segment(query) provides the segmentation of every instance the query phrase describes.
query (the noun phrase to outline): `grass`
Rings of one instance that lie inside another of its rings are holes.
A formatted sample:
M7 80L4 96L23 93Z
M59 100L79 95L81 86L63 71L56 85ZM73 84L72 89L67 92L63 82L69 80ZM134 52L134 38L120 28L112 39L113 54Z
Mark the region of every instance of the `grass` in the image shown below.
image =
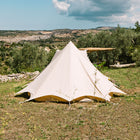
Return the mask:
M134 68L130 68L114 69L108 69L110 70L106 69L102 71L106 76L107 76L114 80L116 84L118 84L120 86L124 86L125 88L129 88L127 89L138 87L136 86L140 85L140 77L139 79L140 75L140 68L138 67Z
M140 85L140 67L135 68L115 69L106 69L101 71L105 74L110 77L113 82L117 83L121 89L128 93L128 95L123 97L113 97L110 103L100 103L96 102L82 103L75 103L70 106L67 104L44 102L40 103L36 102L29 102L22 104L18 102L26 100L22 97L14 97L14 93L21 89L24 84L27 84L28 80L15 81L4 83L0 83L0 139L3 140L66 140L126 140L133 139L138 140L140 135L139 134L140 126Z

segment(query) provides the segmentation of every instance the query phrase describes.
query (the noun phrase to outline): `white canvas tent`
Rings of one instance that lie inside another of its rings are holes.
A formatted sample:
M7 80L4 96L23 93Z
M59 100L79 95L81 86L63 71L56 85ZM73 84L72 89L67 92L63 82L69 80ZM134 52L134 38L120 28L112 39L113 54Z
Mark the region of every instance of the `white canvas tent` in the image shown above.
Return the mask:
M48 66L41 72L39 76L26 87L17 93L18 94L26 92L29 93L30 97L27 101L33 100L34 99L38 101L55 101L66 102L79 101L85 98L94 99L105 101L110 101L111 95L115 93L120 94L125 94L125 93L117 88L116 87L112 82L108 80L108 78L95 68L88 58L86 50L83 51L78 49L72 42L69 42L64 49L61 50L56 52L52 60Z

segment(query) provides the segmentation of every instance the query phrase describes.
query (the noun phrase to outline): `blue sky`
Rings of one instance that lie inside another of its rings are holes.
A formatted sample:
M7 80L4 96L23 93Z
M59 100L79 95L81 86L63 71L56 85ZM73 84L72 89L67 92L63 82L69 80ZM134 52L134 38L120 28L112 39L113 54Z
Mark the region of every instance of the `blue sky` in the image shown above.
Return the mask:
M0 30L40 30L63 29L63 28L78 29L95 28L101 26L117 26L118 24L123 27L133 27L136 21L140 21L140 1L138 0L0 0Z

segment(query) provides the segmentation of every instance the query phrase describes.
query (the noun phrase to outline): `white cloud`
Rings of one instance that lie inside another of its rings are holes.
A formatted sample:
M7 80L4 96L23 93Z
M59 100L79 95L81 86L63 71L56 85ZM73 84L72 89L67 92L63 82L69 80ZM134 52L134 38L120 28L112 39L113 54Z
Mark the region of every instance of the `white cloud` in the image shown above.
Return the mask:
M138 0L130 0L131 6L131 7L128 13L126 13L126 18L125 19L123 18L122 17L120 22L124 25L134 25L135 22L138 21L140 22L140 1Z
M53 0L53 2L55 6L59 11L61 13L67 13L67 16L71 16L78 20L87 20L95 22L106 23L110 24L111 23L121 24L125 26L134 24L136 21L140 21L140 0L99 0Z
M66 12L67 12L69 7L70 7L70 3L69 5L66 1L63 1L53 0L54 5L61 13Z

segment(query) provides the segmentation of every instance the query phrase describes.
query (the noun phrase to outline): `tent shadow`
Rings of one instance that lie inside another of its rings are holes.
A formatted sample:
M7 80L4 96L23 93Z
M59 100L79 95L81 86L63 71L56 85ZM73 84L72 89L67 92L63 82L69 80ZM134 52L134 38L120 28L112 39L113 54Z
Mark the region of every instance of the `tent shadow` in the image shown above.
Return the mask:
M42 102L47 103L47 102L52 103L65 104L69 104L69 102L55 101L38 101L34 99L27 102L29 102L44 103ZM27 92L13 96L16 97L21 97L26 99L26 100L30 98L29 94ZM71 101L70 104L72 103Z
M69 101L71 102L63 101L56 101L58 100L54 101L48 101L50 100L43 101L39 101L34 99L29 101L30 102L43 103L43 102L46 103L54 103L63 104L67 104L71 105L69 104L80 103L89 103L87 102L81 102L80 100L78 101ZM15 95L15 97L21 97L26 99L26 100L30 98L30 95L26 92L21 94ZM95 99L91 99L93 100L89 102L100 103L104 103L107 101L100 101Z
M123 97L127 95L121 95L113 94L113 97Z
M15 97L22 97L26 99L30 99L28 98L30 97L26 92L18 95L15 95Z

